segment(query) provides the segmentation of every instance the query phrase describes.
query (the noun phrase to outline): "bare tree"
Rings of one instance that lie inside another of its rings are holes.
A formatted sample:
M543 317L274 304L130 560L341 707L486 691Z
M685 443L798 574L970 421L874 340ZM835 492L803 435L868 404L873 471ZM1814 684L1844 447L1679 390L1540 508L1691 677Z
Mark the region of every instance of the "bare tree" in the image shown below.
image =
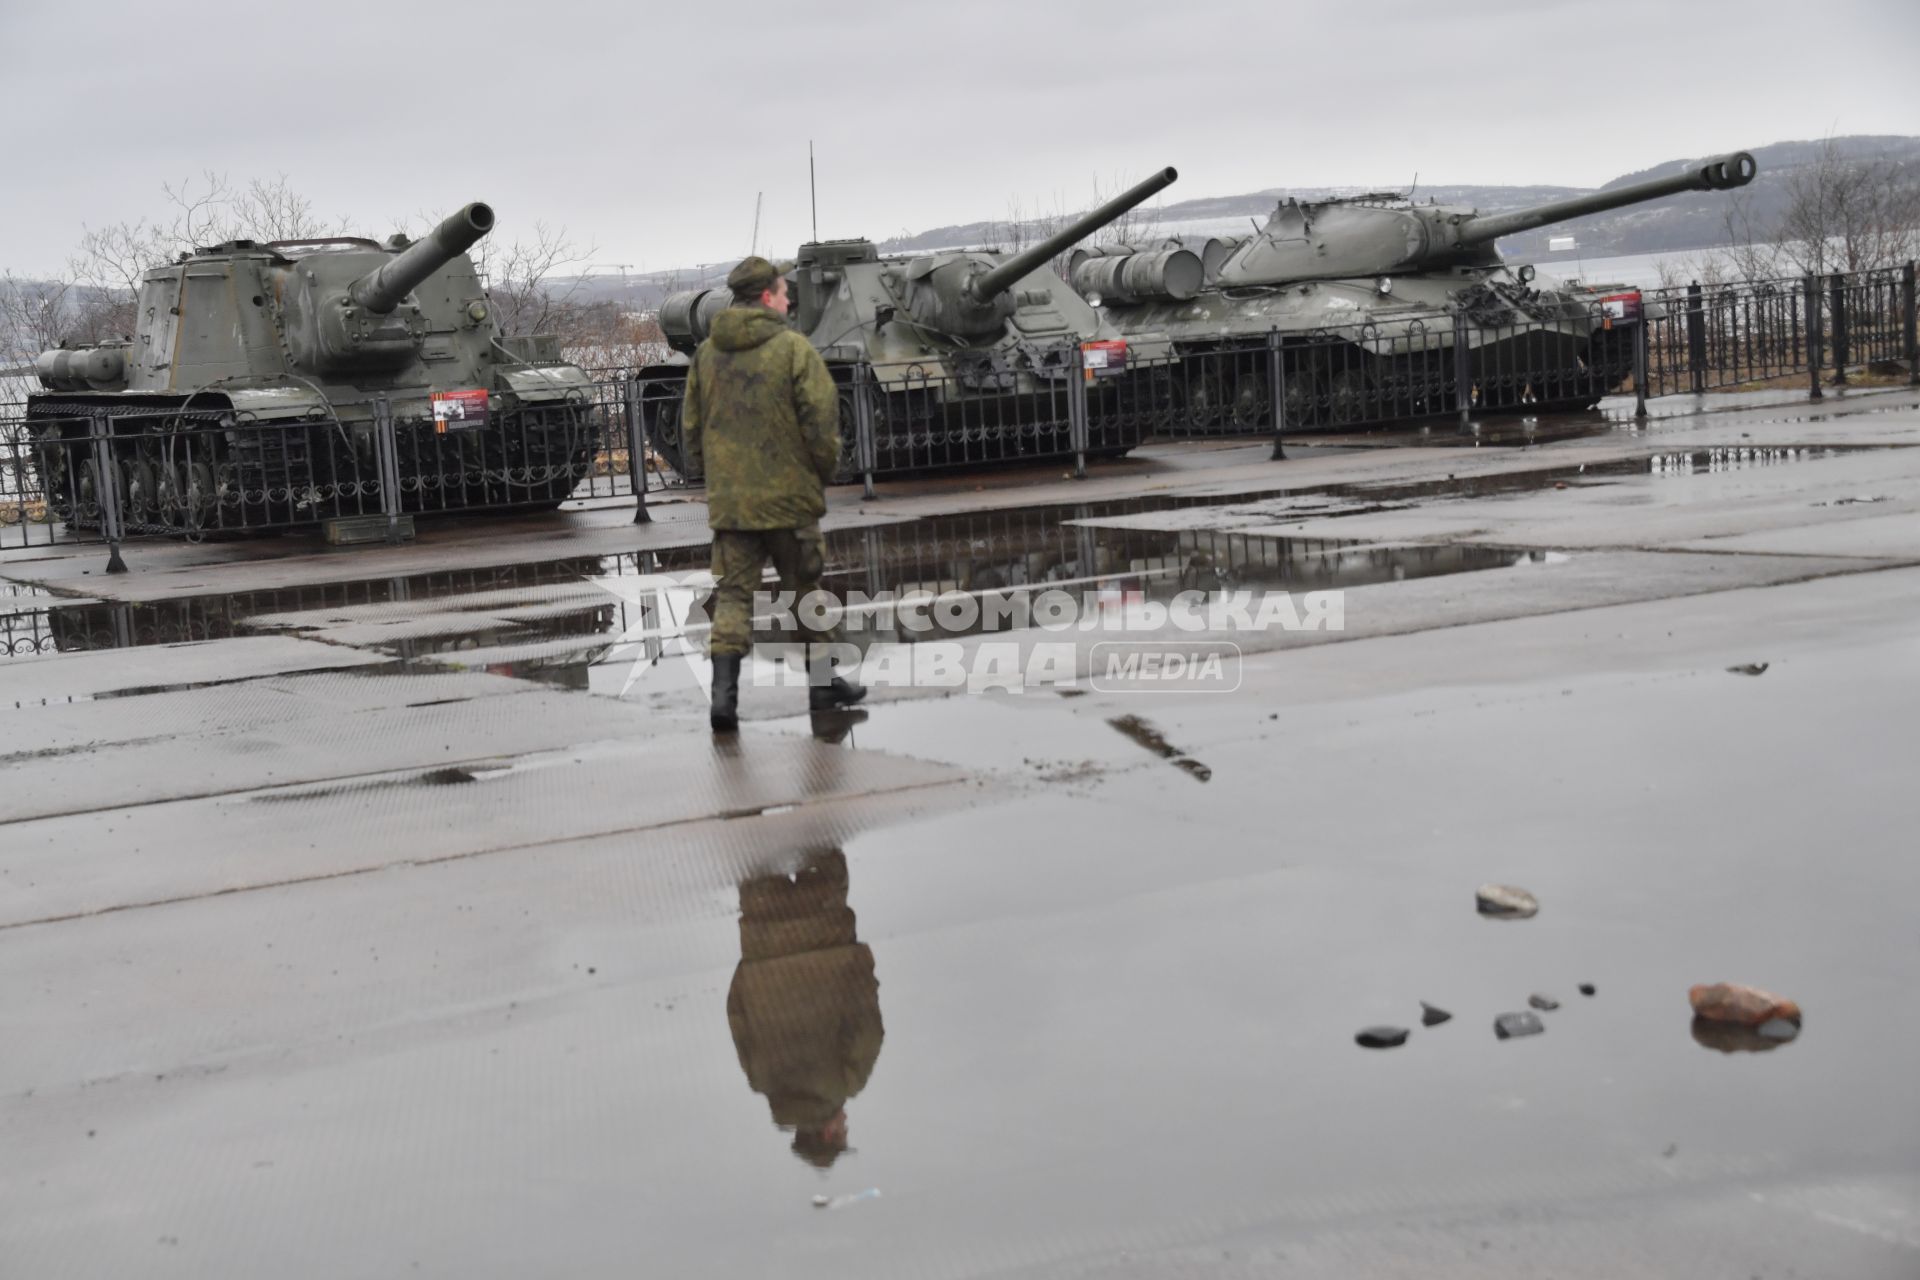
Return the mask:
M1776 237L1763 234L1754 211L1754 200L1750 191L1738 190L1729 194L1723 218L1728 247L1722 255L1734 280L1757 281L1785 274L1788 269Z
M1142 204L1129 210L1107 226L1096 231L1091 238L1096 245L1123 244L1148 244L1161 237L1162 218L1158 208ZM1093 207L1119 194L1132 184L1126 181L1123 175L1115 175L1105 186L1097 176L1093 183Z
M1920 174L1912 165L1882 157L1847 157L1833 138L1826 138L1814 162L1795 169L1787 178L1789 202L1779 230L1784 254L1800 272L1809 274L1889 268L1920 254Z
M69 322L73 288L68 282L25 279L7 273L0 276L0 368L29 364L40 351L58 345Z
M592 307L581 297L585 281L583 270L597 249L575 243L564 229L556 229L543 222L534 222L531 238L498 244L491 238L481 240L476 251L476 265L485 280L500 328L508 335L551 333L559 335L563 346L569 345L570 332Z
M330 223L313 215L311 200L294 189L286 173L271 179L252 179L245 188L234 189L224 175L208 171L200 176L162 184L168 210L158 219L84 227L80 241L68 262L68 301L62 340L91 342L129 335L134 327L134 310L140 283L148 271L198 247L239 239L286 240L341 233L350 222L344 217Z
M1097 176L1092 183L1093 199L1086 209L1070 213L1056 205L1053 211L1028 214L1019 198L1009 199L1006 220L992 225L992 248L1000 252L1017 253L1056 234L1075 219L1103 203L1129 184L1117 176L1105 185ZM1151 243L1159 240L1161 222L1159 210L1137 206L1111 223L1090 233L1084 241L1096 246ZM1068 265L1076 246L1070 245L1052 258L1049 266L1064 279L1068 273Z

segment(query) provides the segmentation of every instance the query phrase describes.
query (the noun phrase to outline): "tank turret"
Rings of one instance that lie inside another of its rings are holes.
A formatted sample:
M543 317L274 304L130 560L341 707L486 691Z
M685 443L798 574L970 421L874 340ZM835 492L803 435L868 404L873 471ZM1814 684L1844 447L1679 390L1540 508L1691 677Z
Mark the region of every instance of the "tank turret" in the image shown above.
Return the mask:
M1210 282L1230 288L1474 266L1498 266L1501 260L1494 243L1498 238L1578 217L1645 202L1686 191L1735 189L1752 181L1757 168L1751 154L1740 152L1695 163L1677 175L1503 214L1481 214L1471 209L1434 205L1412 205L1395 195L1363 196L1314 204L1282 203L1262 231L1220 265Z

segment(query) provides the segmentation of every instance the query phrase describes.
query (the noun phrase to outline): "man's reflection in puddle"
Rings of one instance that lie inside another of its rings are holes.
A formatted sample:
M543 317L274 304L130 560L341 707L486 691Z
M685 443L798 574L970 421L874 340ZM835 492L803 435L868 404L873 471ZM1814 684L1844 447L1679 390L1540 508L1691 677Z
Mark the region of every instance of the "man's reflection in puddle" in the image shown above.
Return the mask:
M740 883L741 958L727 996L727 1015L739 1059L752 1090L766 1097L775 1126L793 1134L792 1151L809 1163L825 1170L849 1147L845 1103L863 1089L879 1053L884 1033L872 952L856 938L846 858L837 847L809 852L794 875L767 874Z

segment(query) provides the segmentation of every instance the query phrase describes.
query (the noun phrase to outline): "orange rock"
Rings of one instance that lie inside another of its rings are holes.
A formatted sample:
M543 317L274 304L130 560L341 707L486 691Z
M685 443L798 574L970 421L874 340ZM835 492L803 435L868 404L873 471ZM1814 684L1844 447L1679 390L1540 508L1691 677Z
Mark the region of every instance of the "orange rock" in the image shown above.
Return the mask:
M1795 1002L1758 988L1738 984L1718 983L1709 985L1695 985L1690 990L1689 997L1693 1010L1698 1017L1712 1021L1755 1026L1777 1018L1799 1025L1802 1019L1801 1010Z

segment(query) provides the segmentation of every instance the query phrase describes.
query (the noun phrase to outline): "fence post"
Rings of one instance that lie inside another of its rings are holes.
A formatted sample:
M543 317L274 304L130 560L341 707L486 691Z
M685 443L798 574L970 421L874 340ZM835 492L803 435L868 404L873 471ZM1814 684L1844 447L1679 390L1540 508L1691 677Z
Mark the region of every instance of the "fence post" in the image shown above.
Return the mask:
M647 504L647 485L646 444L640 398L642 385L637 372L629 371L623 380L624 394L624 412L629 458L629 480L636 499L635 524L651 523L652 519Z
M1285 403L1285 381L1281 342L1277 329L1270 327L1267 337L1267 364L1273 432L1272 461L1286 461L1283 444L1283 436L1286 424Z
M1920 326L1917 322L1920 312L1916 297L1916 264L1911 259L1903 268L1904 349L1909 369L1909 385L1920 385Z
M1648 417L1647 404L1648 395L1647 388L1649 361L1649 336L1650 318L1643 303L1640 315L1635 325L1633 360L1633 376L1636 393L1635 418L1643 421Z
M1824 329L1821 312L1822 304L1817 276L1809 275L1803 279L1803 300L1806 311L1806 334L1808 358L1810 399L1818 400L1823 398L1821 375L1823 361Z
M121 544L124 538L124 526L117 472L111 449L111 419L104 413L95 413L91 419L91 453L95 475L95 503L99 510L101 531L109 546L108 574L123 574L129 571L122 557Z
M1830 310L1832 318L1832 349L1834 370L1833 385L1844 386L1848 383L1847 369L1850 359L1849 329L1844 277L1841 273L1834 273L1830 279Z
M1068 381L1068 407L1070 443L1075 455L1073 478L1080 481L1086 479L1086 455L1088 444L1088 421L1087 382L1090 372L1085 366L1085 351L1076 344L1073 363Z
M863 499L872 500L876 497L874 476L877 454L877 446L874 436L872 393L872 369L869 363L861 362L855 366L852 382L856 439L855 444L856 459L863 474Z
M377 466L381 491L381 509L387 520L387 542L394 543L400 542L399 523L401 500L397 452L397 439L390 402L383 391L376 395L373 406Z
M1702 286L1696 281L1689 284L1687 294L1687 348L1691 391L1697 395L1705 392L1706 348Z
M135 627L132 620L132 610L130 604L123 602L116 602L111 607L113 648L130 648L135 646Z
M1456 312L1453 316L1453 342L1457 405L1460 430L1465 431L1470 428L1470 414L1472 395L1469 348L1469 325L1465 312Z

